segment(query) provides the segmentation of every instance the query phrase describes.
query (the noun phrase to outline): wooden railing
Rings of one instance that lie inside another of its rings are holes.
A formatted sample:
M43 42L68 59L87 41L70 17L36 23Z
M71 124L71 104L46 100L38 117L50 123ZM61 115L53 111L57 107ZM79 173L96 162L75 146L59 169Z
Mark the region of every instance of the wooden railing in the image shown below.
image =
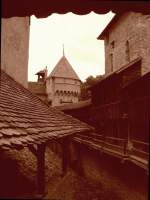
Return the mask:
M149 152L149 144L144 142L135 140L131 140L133 145L133 148L131 152L131 155L138 157L142 159L148 160Z
M148 166L149 145L148 143L142 141L134 140L129 140L121 138L111 137L104 137L104 135L101 135L97 133L89 133L85 135L79 134L77 134L74 138L74 139L82 144L85 144L93 148L99 149L100 151L108 153L121 158L124 159L132 160L136 161L140 163L145 167Z
M127 140L126 139L111 137L106 137L105 140L105 144L108 144L113 150L114 146L116 151L117 150L122 154L125 156L127 153Z

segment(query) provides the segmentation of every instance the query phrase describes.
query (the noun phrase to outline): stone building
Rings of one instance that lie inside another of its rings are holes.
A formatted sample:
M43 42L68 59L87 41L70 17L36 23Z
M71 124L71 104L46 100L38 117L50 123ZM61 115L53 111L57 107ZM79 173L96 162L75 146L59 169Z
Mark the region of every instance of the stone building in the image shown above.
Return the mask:
M70 64L65 56L63 55L62 57L56 65L55 67L46 80L46 90L48 97L48 101L52 106L56 106L63 105L69 103L77 103L79 98L80 92L80 86L81 82L78 76Z
M150 46L148 41L150 41L150 15L145 15L141 13L136 12L127 12L123 14L118 14L114 16L114 17L111 21L103 31L98 38L99 39L104 40L105 44L105 70L106 74L108 74L115 71L129 63L139 57L141 57L142 60L141 65L141 71L142 75L146 73L150 70Z
M36 73L36 74L38 77L37 82L28 82L28 89L32 92L36 94L41 100L47 103L47 99L46 86L46 85L47 69L43 69L45 70L42 70Z
M63 54L62 58L61 58L52 71L48 77L47 74L47 69L42 70L37 73L38 77L37 82L29 82L28 85L29 90L36 94L37 95L43 100L52 106L62 106L71 103L77 103L79 100L80 92L80 88L81 82L78 76L68 61L64 54Z
M2 18L2 23L1 28L2 26L1 39L1 67L5 72L11 76L25 87L27 87L28 66L29 40L30 21L29 17L12 17L10 18Z

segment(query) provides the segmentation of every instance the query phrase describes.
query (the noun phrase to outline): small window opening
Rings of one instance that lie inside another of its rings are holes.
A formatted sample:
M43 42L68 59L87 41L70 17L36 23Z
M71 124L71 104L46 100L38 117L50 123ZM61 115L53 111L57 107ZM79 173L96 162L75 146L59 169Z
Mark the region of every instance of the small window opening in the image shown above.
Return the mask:
M116 48L115 47L115 41L112 41L111 44L110 44L112 49Z
M113 54L111 52L110 57L110 67L112 73L113 71Z
M126 53L125 51L126 55L126 61L129 62L130 60L130 50L129 41L126 41Z

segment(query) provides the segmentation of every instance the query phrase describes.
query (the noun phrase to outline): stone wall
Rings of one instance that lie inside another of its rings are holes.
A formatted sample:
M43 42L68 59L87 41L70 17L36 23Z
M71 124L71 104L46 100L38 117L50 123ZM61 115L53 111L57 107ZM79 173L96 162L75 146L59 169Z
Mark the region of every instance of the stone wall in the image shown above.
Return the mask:
M59 78L55 77L57 78L51 78L47 79L46 84L46 91L48 95L48 101L52 101L52 106L56 106L63 105L63 102L69 103L70 102L77 103L80 93L80 82L81 81L72 79L64 78ZM61 102L62 100L62 104Z
M63 78L55 78L55 91L58 90L69 91L78 92L79 94L80 90L80 81L78 80Z
M45 83L41 82L28 82L28 88L31 92L35 94L43 101L47 103L47 100L46 87Z
M150 71L150 46L148 41L150 41L150 15L144 15L140 13L129 12L121 16L119 20L112 25L107 36L105 36L105 67L106 73L111 73L109 72L115 71L140 56L142 57L142 74L146 73L146 72ZM111 66L111 61L113 64L113 66Z
M29 17L11 17L13 18L3 19L2 17L2 21L1 44L1 68L18 82L22 84L23 86L27 87L28 71L28 60L29 40Z

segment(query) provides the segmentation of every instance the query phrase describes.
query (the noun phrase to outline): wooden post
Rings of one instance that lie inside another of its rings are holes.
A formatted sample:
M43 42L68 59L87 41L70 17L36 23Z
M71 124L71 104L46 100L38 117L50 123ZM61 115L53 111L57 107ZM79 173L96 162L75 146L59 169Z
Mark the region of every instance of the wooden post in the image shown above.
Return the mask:
M76 168L77 172L80 176L84 176L84 172L82 163L81 148L82 145L79 144L75 142L74 144L77 155L77 162L76 160L77 164L76 162Z
M69 160L69 142L68 138L64 138L63 140L62 138L62 172L64 176L66 174L69 162L68 158Z
M37 146L37 177L38 187L38 191L39 195L44 195L45 193L45 152L46 146L45 144L41 144Z
M124 139L123 152L125 157L126 155L127 157L127 139Z

